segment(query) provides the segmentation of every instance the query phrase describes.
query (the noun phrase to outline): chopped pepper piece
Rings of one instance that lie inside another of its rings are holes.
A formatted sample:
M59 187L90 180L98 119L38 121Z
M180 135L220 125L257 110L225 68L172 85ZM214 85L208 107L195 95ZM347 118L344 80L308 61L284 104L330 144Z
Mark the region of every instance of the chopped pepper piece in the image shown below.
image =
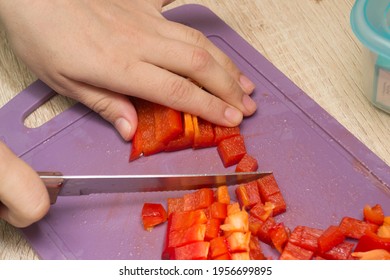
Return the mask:
M246 153L246 149L244 141L244 137L242 135L238 135L223 140L218 144L217 149L224 166L227 167L231 166L238 163L243 157Z
M153 227L159 224L164 223L167 219L167 213L163 206L161 204L153 203L144 203L142 210L142 222L145 230L152 231Z

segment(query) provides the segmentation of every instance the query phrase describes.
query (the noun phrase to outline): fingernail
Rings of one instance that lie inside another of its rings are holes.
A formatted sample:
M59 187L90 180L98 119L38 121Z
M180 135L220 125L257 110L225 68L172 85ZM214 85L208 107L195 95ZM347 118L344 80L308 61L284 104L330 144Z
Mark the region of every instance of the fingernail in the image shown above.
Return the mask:
M239 79L240 84L244 91L248 94L252 93L255 88L255 84L248 78L244 75L241 75Z
M257 105L252 98L248 95L245 95L244 93L242 101L244 106L250 114L254 113L256 111L257 107Z
M123 118L120 118L115 121L114 125L118 132L119 132L123 139L127 141L131 139L130 138L132 128L130 124L127 120Z
M243 115L241 111L233 107L227 107L225 110L224 115L225 113L225 117L232 125L236 125L240 124L243 118Z

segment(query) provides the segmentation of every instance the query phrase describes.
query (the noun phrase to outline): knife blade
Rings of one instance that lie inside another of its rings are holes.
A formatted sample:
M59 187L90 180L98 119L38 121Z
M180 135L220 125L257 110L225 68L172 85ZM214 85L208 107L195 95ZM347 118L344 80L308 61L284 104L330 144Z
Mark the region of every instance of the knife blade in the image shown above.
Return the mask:
M223 185L234 185L254 181L272 172L245 172L217 174L179 174L147 175L64 175L59 172L37 172L44 183L49 193L51 204L55 203L58 196L72 196L87 195L95 193L116 193L139 192L169 191L180 190L191 190L206 187L217 187Z

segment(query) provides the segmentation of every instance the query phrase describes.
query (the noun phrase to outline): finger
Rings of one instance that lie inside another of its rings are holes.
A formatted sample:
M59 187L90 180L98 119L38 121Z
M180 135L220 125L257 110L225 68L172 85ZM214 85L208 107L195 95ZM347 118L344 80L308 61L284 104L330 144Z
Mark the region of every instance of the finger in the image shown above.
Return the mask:
M25 227L41 219L47 212L50 206L49 197L46 188L34 170L31 169L27 164L17 157L0 141L0 202L0 217L16 227Z
M237 125L242 121L243 115L241 111L217 97L203 90L187 79L177 75L169 71L147 63L139 63L133 69L131 74L126 73L139 83L129 83L126 94L138 97L173 108L177 110L190 113L199 116L216 124L228 126L233 126ZM120 78L118 80L122 80L126 77ZM147 75L142 73L148 73Z
M156 51L148 53L146 57L147 62L154 64L186 77L189 77L205 87L208 91L241 110L246 117L254 113L256 109L256 103L247 95L234 77L222 67L206 49L178 41L166 39L155 42L156 47ZM164 52L163 56L156 54Z
M254 83L247 77L246 77L231 59L219 48L214 44L201 32L197 30L181 24L168 21L164 21L159 26L159 33L163 36L167 38L184 42L207 50L221 66L223 68L236 80L244 91L244 92L248 94L252 93L255 87Z
M67 91L62 93L79 101L96 112L113 125L124 140L128 141L132 139L136 130L138 121L136 111L133 105L128 97L105 89L96 87L79 82L69 81L72 91Z

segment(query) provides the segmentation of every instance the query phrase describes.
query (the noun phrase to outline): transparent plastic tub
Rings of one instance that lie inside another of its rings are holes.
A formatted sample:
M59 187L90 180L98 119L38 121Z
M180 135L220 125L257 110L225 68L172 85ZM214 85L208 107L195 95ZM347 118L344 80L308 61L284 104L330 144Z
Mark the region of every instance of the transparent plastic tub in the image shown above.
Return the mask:
M362 43L366 47L363 59L364 89L365 94L370 101L377 107L389 113L390 113L390 0L356 0L351 12L351 17L350 17L352 29L357 37Z

